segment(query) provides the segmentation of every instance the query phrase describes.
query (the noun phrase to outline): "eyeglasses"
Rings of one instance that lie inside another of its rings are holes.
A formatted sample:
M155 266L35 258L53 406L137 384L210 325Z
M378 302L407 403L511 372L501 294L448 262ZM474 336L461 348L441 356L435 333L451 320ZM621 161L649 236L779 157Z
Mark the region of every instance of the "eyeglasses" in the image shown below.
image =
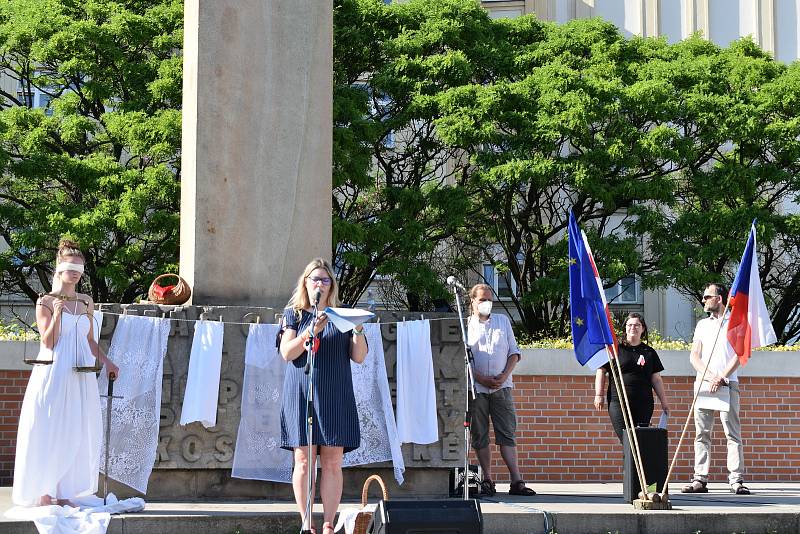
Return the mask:
M308 280L312 281L312 283L320 283L325 286L327 286L331 284L332 283L332 279L328 277L307 277Z
M702 301L706 301L711 299L713 298L720 297L720 295L703 295L702 297Z

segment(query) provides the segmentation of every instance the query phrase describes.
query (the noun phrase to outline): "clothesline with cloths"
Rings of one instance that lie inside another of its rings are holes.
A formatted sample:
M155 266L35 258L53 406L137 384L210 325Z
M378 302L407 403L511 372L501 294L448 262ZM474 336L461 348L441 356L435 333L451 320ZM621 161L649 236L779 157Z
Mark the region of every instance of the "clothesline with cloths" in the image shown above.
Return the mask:
M216 319L193 319L166 317L166 311L162 312L161 318L171 321L188 322L208 321L221 323L227 325L245 325L258 324L258 321L237 322L235 321L220 321ZM387 325L393 325L415 320L439 321L450 320L455 320L455 317L448 317L430 318L426 319L423 312L419 319L411 318L406 321L405 317L398 321L383 321L378 317L374 324ZM103 310L99 310L105 315L112 315L120 317L127 316L142 316L142 315L123 312L122 313ZM159 317L151 315L143 315L148 317ZM262 323L265 324L277 324L275 323Z

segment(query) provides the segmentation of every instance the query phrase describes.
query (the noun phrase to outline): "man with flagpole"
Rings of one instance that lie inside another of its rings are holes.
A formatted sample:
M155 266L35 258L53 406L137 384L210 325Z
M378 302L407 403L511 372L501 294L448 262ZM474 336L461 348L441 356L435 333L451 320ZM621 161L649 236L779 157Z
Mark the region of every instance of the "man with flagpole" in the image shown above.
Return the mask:
M754 220L744 254L731 290L729 303L727 287L718 283L707 284L702 298L704 307L709 317L698 322L693 339L690 360L697 373L695 385L696 397L694 414L696 434L695 441L695 468L692 482L681 489L685 493L706 493L709 473L711 437L716 412L719 412L727 442L727 465L731 492L738 495L747 495L751 492L744 484L744 459L739 412L740 396L737 368L747 362L752 349L773 343L777 340L769 317L761 288L756 250L756 230Z

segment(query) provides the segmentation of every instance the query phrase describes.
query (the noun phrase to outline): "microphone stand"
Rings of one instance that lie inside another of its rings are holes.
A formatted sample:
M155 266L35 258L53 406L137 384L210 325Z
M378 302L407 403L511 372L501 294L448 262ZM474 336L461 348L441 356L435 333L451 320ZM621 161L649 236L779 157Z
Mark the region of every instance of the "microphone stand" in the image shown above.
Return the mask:
M476 397L475 386L472 364L474 360L472 352L467 342L467 338L462 310L462 306L457 285L452 283L452 287L456 302L456 306L459 317L459 322L465 354L464 365L464 377L467 393L465 397L464 428L464 463L463 486L463 500L469 500L468 488L469 476L469 456L471 415L470 408L470 394L473 401Z
M304 371L307 377L306 420L307 454L308 467L306 507L305 519L301 527L301 534L311 534L312 512L314 498L313 493L314 486L313 481L316 471L315 465L316 461L315 455L313 456L313 401L314 367L315 354L314 345L317 337L315 331L317 320L319 297L315 296L313 304L313 313L309 337L305 344L307 358L307 362Z

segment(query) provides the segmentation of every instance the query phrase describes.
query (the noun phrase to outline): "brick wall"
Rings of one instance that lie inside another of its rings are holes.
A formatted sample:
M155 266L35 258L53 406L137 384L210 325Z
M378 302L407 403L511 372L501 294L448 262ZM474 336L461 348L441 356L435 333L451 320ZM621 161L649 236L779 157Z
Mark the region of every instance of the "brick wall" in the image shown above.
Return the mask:
M534 483L538 481L620 481L622 472L621 447L614 434L606 412L597 413L591 404L593 397L593 376L515 376L515 394L518 417L518 449L521 469L525 479ZM800 408L800 378L740 377L742 426L748 481L800 481L800 422L796 421ZM0 370L0 486L10 486L12 482L17 423L29 371ZM691 400L692 377L663 377L673 410L670 425L670 460ZM711 481L725 481L727 472L725 465L726 450L721 425L717 423L713 436ZM693 423L684 442L673 479L682 483L691 477L693 462ZM508 476L498 451L494 449L495 481L508 482ZM657 400L654 421L661 415Z
M594 481L599 482L622 481L622 448L613 431L607 411L597 412L592 405L594 384L592 376L514 376L515 395L518 418L518 454L523 477L529 481ZM740 377L742 432L745 449L746 480L779 482L800 481L800 423L796 420L800 409L800 378ZM669 457L671 462L691 402L693 377L664 377L665 387L672 409L669 425ZM712 437L713 446L710 478L712 482L726 482L727 478L725 437L718 419ZM691 478L693 471L693 447L694 425L692 420L681 450L672 479L682 484ZM508 482L508 474L496 448L493 444L494 480ZM661 411L657 398L652 424L657 424Z
M13 479L13 474L17 427L22 401L30 372L29 370L0 370L0 486L11 486Z

